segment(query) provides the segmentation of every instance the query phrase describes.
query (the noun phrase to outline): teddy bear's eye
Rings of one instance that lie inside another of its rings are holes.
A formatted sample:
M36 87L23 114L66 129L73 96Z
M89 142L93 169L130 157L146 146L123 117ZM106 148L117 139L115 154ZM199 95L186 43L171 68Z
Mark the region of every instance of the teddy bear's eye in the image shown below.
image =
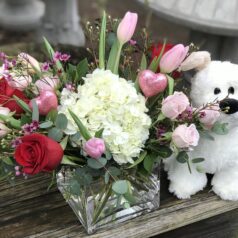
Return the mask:
M230 94L234 94L235 90L234 87L230 87L228 90L229 95Z
M220 93L221 92L220 88L215 88L214 91L215 96L216 95Z

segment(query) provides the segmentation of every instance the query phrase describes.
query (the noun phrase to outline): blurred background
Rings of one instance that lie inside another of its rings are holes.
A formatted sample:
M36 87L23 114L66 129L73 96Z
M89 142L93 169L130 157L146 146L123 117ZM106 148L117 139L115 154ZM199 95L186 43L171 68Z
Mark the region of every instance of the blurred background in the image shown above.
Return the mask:
M160 42L166 38L168 43L180 43L187 44L192 41L201 49L210 50L213 59L230 60L234 62L238 62L238 45L237 41L238 29L238 0L232 0L227 1L219 0L146 0L43 0L0 0L0 50L11 50L31 48L41 41L44 35L51 43L71 46L71 50L77 47L87 47L89 43L84 34L85 26L88 21L93 22L101 16L103 10L113 17L121 19L127 10L139 13L139 23L138 27L147 27L154 42Z

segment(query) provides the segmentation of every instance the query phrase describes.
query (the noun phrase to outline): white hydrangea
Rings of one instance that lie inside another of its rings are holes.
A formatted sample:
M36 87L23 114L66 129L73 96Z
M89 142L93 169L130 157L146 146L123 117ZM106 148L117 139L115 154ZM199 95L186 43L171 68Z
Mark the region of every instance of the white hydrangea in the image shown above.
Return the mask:
M88 74L84 79L86 83L78 88L78 93L73 93L64 88L61 99L61 105L59 108L60 113L64 113L67 117L69 121L68 127L65 132L68 134L74 134L79 130L70 115L68 109L70 109L77 115L93 137L96 132L103 128L104 129L102 137L108 145L109 149L113 155L114 160L120 164L125 163L133 163L133 158L138 156L149 136L149 128L151 124L151 119L146 113L148 110L145 105L145 99L141 94L137 94L133 84L107 70L96 69L92 74Z

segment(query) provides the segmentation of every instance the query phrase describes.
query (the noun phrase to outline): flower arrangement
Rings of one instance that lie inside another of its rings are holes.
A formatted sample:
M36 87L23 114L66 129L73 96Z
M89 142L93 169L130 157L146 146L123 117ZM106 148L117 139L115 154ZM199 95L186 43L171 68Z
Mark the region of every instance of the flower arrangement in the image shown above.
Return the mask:
M94 52L95 60L89 64L86 58L75 66L69 63L70 55L55 51L45 38L45 44L49 57L47 62L41 63L26 53L21 53L15 58L1 52L0 57L3 63L0 74L0 148L1 152L0 167L0 178L13 181L15 177L28 177L43 172L52 173L53 180L57 179L58 187L89 233L111 222L126 220L157 208L159 204L159 161L174 154L178 161L189 164L201 162L204 158L195 158L190 161L186 153L199 143L199 133L206 133L212 128L219 116L219 111L216 102L209 103L202 108L193 108L184 92L175 90L178 80L171 77L177 72L194 68L194 61L199 61L201 52L194 52L193 48L179 44L172 47L165 52L166 43L158 51L153 51L153 58L149 57L148 37L144 37L143 46L132 39L137 23L137 14L128 12L120 22L103 16L100 29L97 33L99 37L98 54ZM141 64L131 57L135 52L141 53ZM92 34L92 26L87 26Z

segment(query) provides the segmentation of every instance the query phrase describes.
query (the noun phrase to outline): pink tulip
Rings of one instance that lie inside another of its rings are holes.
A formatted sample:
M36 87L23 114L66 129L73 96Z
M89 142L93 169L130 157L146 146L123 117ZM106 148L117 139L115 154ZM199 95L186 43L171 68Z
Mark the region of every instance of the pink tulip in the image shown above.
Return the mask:
M6 116L10 113L10 109L5 107L0 107L0 115L2 115Z
M11 132L11 130L1 122L0 123L0 138L2 138L10 132Z
M88 155L93 158L97 159L100 158L105 151L106 147L105 149L105 144L103 139L97 138L92 138L90 139L86 142L84 146L84 150L86 153Z
M34 58L28 54L23 52L18 55L18 60L26 67L29 72L34 73L35 71L36 70L40 72L41 72L41 70L39 62Z
M190 105L189 101L187 97L184 93L180 92L174 92L174 94L169 96L162 101L162 113L168 118L172 119L176 119L181 113L185 111L188 106Z
M137 25L138 15L135 13L127 12L124 17L121 21L118 27L117 32L117 37L120 43L123 44L129 41L132 37L135 31L136 25Z
M191 126L182 125L178 126L174 131L172 134L172 140L175 145L179 148L187 148L191 146L197 146L198 144L199 138L199 134L194 124L189 125Z
M36 81L35 84L41 93L41 91L54 91L57 87L59 85L59 81L60 82L58 77L56 76L54 77L46 77Z
M9 86L13 88L17 89L21 91L24 91L29 85L32 81L32 79L30 75L24 75L16 76L13 72L11 75L11 79L9 80L8 81Z
M200 115L199 119L202 124L204 124L205 127L209 129L212 128L212 127L218 119L220 117L220 113L219 108L218 106L212 106L212 107L205 109L201 111L200 110Z
M160 61L160 69L162 73L170 73L178 68L185 58L188 52L189 48L187 45L187 47L183 47L185 46L181 44L177 44L171 49L165 53L162 57Z

